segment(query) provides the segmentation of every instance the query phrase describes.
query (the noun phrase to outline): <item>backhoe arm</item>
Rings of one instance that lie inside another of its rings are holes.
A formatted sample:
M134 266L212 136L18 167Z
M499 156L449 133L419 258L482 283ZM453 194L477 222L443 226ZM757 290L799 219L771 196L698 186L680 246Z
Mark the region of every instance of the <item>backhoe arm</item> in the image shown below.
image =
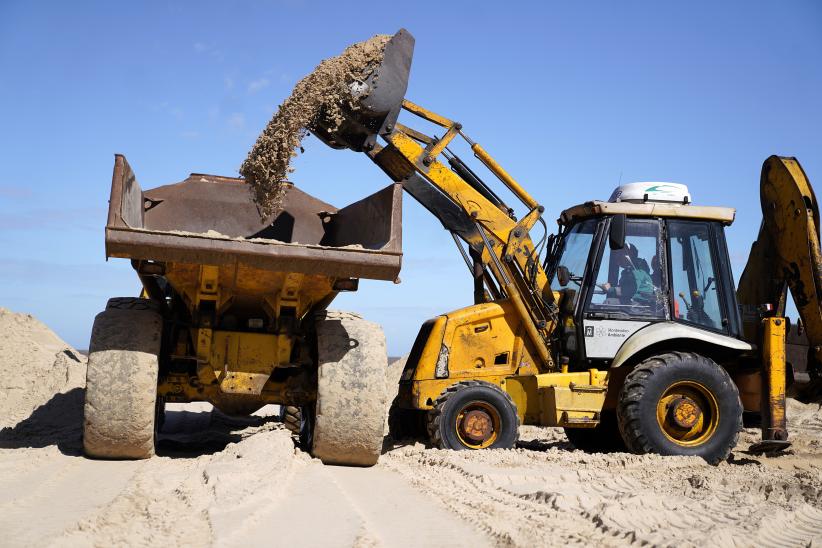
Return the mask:
M802 321L810 343L808 370L813 379L822 376L822 255L820 251L820 223L818 203L811 186L799 162L794 158L772 156L763 163L760 191L763 219L757 240L753 244L749 258L740 280L737 297L742 309L746 340L758 345L762 338L762 330L758 308L766 304L773 304L776 317L785 315L786 289L789 289Z
M743 325L746 338L759 347L762 367L762 441L749 449L753 452L765 452L783 450L789 446L786 416L786 366L785 343L787 327L785 318L786 294L789 289L809 338L808 369L812 379L811 388L819 382L822 360L822 263L820 256L819 216L818 204L806 175L795 158L772 156L763 163L760 187L760 195L763 218L758 237L752 247L748 262L740 280L737 296L743 315Z

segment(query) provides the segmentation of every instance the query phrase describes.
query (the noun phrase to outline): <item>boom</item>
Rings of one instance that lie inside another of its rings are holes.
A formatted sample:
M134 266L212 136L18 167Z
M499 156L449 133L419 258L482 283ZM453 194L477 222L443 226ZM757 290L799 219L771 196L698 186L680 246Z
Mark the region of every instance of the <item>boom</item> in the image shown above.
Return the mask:
M529 232L541 219L543 208L478 144L466 137L460 124L430 111L405 99L414 45L414 37L403 28L386 43L381 62L360 87L368 91L357 98L356 108L343 105L344 120L330 120L320 117L312 127L314 135L333 148L345 148L366 154L395 181L403 183L404 189L435 215L452 234L475 278L475 299L478 303L486 300L486 289L494 300L503 299L510 301L537 353L543 370L554 370L554 360L550 351L551 336L557 323L557 307L544 269L539 260L539 251L530 238ZM447 148L457 135L465 139L475 155L529 210L520 221L515 218L511 209L473 171ZM443 137L430 136L396 122L402 109L445 129ZM462 247L461 240L468 244L468 252ZM377 141L378 137L385 142L384 146Z
M785 316L786 294L789 289L809 339L808 370L813 380L822 377L822 255L820 251L820 223L818 203L811 186L800 164L794 157L770 156L763 165L760 186L760 195L763 218L758 237L752 246L748 261L740 280L737 297L742 310L746 340L755 343L762 340L759 306L773 304L776 316Z
M399 123L389 132L382 135L387 144L383 147L376 143L365 153L395 181L402 181L404 189L435 215L454 236L478 283L484 283L495 298L509 298L521 319L530 339L534 342L544 366L549 370L554 368L554 361L549 350L550 338L556 324L556 307L547 277L539 258L539 251L528 233L540 220L544 208L523 188L478 144L464 135L460 124L429 111L405 99L401 104L404 110L446 129L443 138L431 137ZM511 209L458 157L449 151L448 145L457 135L465 139L478 159L527 207L529 212L519 221L514 217ZM467 243L470 251L466 255L457 237ZM448 161L450 168L441 161L441 157Z

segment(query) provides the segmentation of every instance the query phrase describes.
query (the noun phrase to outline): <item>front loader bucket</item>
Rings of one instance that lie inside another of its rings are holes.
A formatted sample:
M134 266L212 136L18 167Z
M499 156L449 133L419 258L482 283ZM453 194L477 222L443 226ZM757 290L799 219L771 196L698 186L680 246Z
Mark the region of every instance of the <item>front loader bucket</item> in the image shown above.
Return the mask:
M352 94L360 97L356 105L356 109L344 108L346 119L335 128L322 115L312 129L315 135L328 145L337 149L347 148L359 152L372 149L377 135L390 131L386 128L396 123L407 88L415 39L406 29L400 29L386 44L383 60L362 84L356 83L352 87Z

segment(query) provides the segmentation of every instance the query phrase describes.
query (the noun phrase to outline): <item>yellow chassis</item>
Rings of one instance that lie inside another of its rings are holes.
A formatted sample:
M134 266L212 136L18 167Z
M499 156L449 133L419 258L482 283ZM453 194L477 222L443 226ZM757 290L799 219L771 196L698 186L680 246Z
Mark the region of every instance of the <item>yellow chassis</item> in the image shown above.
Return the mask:
M480 380L496 385L507 392L515 403L521 423L551 426L593 427L598 424L607 391L608 373L594 369L581 372L557 372L539 373L530 341L522 330L508 300L470 306L436 318L418 359L404 373L400 388L400 398L403 407L424 410L431 409L439 396L450 386L463 380Z

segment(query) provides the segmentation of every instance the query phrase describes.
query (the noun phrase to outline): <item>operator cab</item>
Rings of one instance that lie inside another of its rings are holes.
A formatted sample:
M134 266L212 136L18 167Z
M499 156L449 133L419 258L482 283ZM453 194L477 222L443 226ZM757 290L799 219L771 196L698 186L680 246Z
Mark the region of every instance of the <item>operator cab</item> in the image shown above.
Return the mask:
M567 209L560 215L560 229L549 274L552 289L560 294L561 346L574 368L586 368L610 363L629 336L653 324L663 322L691 327L700 332L741 339L741 328L733 280L723 229L733 222L735 210L731 208L694 206L685 184L655 183L629 183L616 189L608 202L594 201Z

